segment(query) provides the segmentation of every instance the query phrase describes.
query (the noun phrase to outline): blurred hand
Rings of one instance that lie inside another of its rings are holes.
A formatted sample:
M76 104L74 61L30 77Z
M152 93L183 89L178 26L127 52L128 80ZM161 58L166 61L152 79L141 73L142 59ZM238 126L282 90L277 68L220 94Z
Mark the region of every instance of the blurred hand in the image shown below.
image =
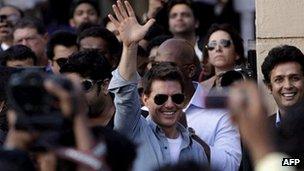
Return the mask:
M51 80L47 80L45 83L45 87L48 92L59 98L59 104L61 108L62 113L65 117L69 118L73 117L73 127L76 145L77 149L85 151L89 151L93 145L93 138L89 129L87 125L87 119L86 115L88 111L88 107L85 99L86 99L80 83L80 79L78 75L74 74L68 74L67 77L72 82L73 86L73 91L67 91L62 87Z
M36 161L37 159L37 164L40 171L56 171L57 162L56 162L57 160L55 154L52 152L47 152L45 153L41 153L37 154Z
M143 26L139 24L135 16L134 10L133 9L128 1L124 1L125 7L123 6L122 1L118 0L117 5L113 5L112 7L114 11L116 18L114 18L110 13L108 16L111 21L119 32L121 40L125 46L129 47L132 44L137 43L144 38L145 35L148 30L154 22L154 19L151 19L144 25Z
M5 141L4 146L9 149L17 149L21 150L28 151L28 147L30 146L37 136L37 134L32 132L30 132L23 130L17 130L15 127L17 116L16 112L13 110L8 110L7 112L7 116L9 127L9 131L7 137Z
M66 90L58 84L51 80L46 80L45 83L45 88L48 92L56 97L58 97L61 110L64 117L72 117L72 115L79 115L86 114L87 110L87 105L86 105L84 92L82 90L80 82L80 77L75 74L71 74L67 76L70 81L71 81L73 85L73 89L72 91L68 91Z
M268 153L273 150L273 146L271 138L269 131L266 112L264 104L256 84L252 82L243 82L232 87L229 94L229 99L228 103L231 115L232 120L239 128L242 139L247 147L248 147L255 161L259 160Z

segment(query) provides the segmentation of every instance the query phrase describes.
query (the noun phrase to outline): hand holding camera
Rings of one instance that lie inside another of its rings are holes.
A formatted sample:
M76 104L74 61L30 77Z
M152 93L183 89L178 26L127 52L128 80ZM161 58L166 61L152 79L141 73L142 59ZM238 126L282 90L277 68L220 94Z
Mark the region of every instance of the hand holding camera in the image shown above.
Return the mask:
M9 82L7 90L8 101L12 110L15 114L14 121L11 125L17 130L37 135L33 140L35 149L39 151L42 149L47 150L55 148L64 144L70 144L72 147L75 142L77 147L88 150L92 147L90 135L86 128L85 121L85 115L88 109L84 100L84 95L82 91L79 79L74 75L72 75L68 78L61 76L48 75L45 73L34 71L25 70L25 71L13 75ZM62 141L67 133L72 133L74 130L75 141L70 139L67 141L73 141L68 143Z

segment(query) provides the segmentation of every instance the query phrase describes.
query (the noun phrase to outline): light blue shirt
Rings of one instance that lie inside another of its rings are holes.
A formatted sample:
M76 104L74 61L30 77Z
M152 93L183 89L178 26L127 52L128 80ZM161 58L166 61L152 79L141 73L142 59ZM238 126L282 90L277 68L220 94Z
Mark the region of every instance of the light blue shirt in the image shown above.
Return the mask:
M189 127L193 128L196 134L209 145L210 149L211 170L228 171L237 171L240 165L241 160L242 156L240 140L240 136L237 128L232 124L230 120L230 116L227 110L217 109L205 109L205 100L206 94L203 89L202 85L196 82L193 82L196 90L189 103L184 110L185 114L186 112L187 123Z
M134 164L133 170L138 171L150 171L160 167L166 164L170 164L172 160L170 154L169 146L167 138L161 128L149 117L146 119L141 116L141 109L137 87L137 83L140 78L138 74L133 77L130 81L124 80L120 75L117 69L112 72L113 76L108 89L115 94L115 98L114 102L116 107L116 111L114 121L114 129L122 134L126 136L138 145L137 153L137 157ZM193 160L201 164L208 164L207 158L202 146L190 138L189 133L181 124L177 124L177 128L182 137L181 152L180 151L179 161Z

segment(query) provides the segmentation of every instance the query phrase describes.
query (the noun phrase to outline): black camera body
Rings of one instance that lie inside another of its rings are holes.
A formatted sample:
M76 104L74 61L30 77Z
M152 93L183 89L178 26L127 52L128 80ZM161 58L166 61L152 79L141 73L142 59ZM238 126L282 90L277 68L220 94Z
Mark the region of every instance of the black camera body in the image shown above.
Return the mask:
M72 83L65 78L53 75L49 75L45 73L31 70L25 70L11 76L7 88L7 96L9 104L11 109L15 110L17 114L17 119L15 125L16 129L31 131L37 131L60 130L64 125L64 119L60 109L59 102L57 98L47 92L44 87L44 82L46 79L50 79L54 81L60 85L68 91L72 90Z

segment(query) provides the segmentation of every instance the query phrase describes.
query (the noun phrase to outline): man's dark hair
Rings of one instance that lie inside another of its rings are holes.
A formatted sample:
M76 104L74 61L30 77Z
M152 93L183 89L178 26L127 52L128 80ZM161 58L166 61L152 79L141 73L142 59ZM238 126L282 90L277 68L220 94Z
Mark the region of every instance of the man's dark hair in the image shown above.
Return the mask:
M147 33L146 34L143 39L147 41L151 41L154 38L158 36L160 36L164 34L165 34L165 32L163 28L156 23L154 23L149 29Z
M14 31L18 29L29 28L31 28L36 29L38 34L43 35L47 32L47 31L43 23L40 19L33 17L25 16L27 17L23 17L21 20L20 19L17 23L14 28Z
M200 15L196 12L193 1L191 0L169 0L167 8L167 13L169 14L171 10L175 5L182 4L187 5L191 10L196 21L198 19L198 15Z
M118 54L116 53L121 51L121 45L114 34L110 31L102 27L94 27L94 26L87 29L86 29L79 34L77 40L78 44L83 39L87 37L96 37L101 38L106 41L108 45L108 49L111 55Z
M8 61L20 60L22 61L27 59L31 59L33 60L33 64L36 65L37 60L37 56L35 54L29 47L22 45L14 45L7 49L7 50L0 53L0 57L1 65L6 66Z
M63 73L77 73L81 75L81 76L85 78L89 78L93 80L103 80L107 78L111 78L112 77L111 72L111 66L105 57L96 50L84 50L71 55L66 63L61 67L60 72Z
M140 76L143 76L147 68L148 61L149 61L147 52L143 47L139 46L138 45L137 60L137 70Z
M171 62L161 62L152 66L152 68L144 75L143 80L143 88L144 94L149 95L151 92L151 88L153 81L157 80L164 81L176 81L180 83L182 90L183 93L184 89L184 80L183 75L176 65L177 64L175 64Z
M108 50L115 62L113 63L117 64L119 63L121 54L121 49L122 49L121 45L114 34L110 31L102 27L91 27L87 29L86 29L78 35L77 41L79 45L81 40L87 37L93 37L100 38L107 42ZM110 60L109 62L111 62Z
M229 24L225 24L215 24L211 25L211 26L207 32L203 45L203 54L205 59L208 59L209 55L208 54L208 50L206 47L207 43L208 44L210 36L215 32L218 31L224 31L229 34L231 38L235 48L235 52L239 55L239 59L237 61L236 59L236 64L239 65L243 64L245 62L244 51L243 40L238 32Z
M102 21L102 26L105 27L106 27L109 22L111 22L108 16L107 16L103 18Z
M51 35L51 36L47 44L46 52L48 59L52 60L54 56L54 49L56 45L61 45L67 47L77 46L78 47L76 40L77 40L77 35L71 32L65 31L58 31Z
M99 24L88 22L84 22L83 24L82 22L76 30L76 34L78 35L85 30L90 28L93 27L101 27L101 25Z
M75 11L78 6L84 3L91 5L95 10L97 14L97 16L100 16L100 12L99 10L97 1L91 0L76 0L72 3L69 14L69 18L73 18L74 14Z
M279 64L285 63L288 62L295 62L299 64L300 64L302 72L304 73L304 56L300 49L296 48L298 47L287 45L283 45L281 46L277 46L270 50L263 63L261 67L264 78L264 83L266 84L270 83L270 73L274 68L276 66Z

